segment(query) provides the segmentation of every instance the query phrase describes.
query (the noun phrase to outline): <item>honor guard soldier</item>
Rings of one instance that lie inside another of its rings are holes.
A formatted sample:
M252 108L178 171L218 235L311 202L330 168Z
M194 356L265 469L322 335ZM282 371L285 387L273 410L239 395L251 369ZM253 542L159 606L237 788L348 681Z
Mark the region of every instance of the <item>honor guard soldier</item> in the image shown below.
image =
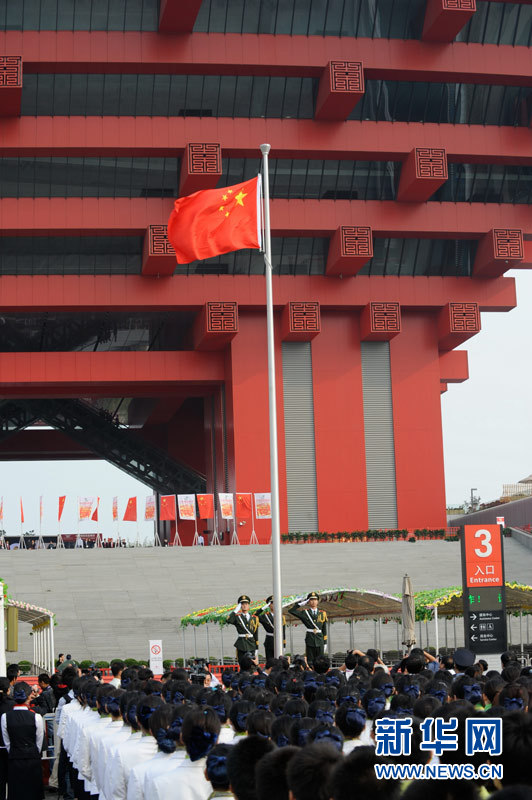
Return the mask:
M266 600L266 604L257 614L260 623L263 627L265 631L265 638L264 642L265 650L265 659L267 663L269 659L274 659L274 607L273 596L269 596ZM285 633L286 619L284 615L282 616L283 634L283 646L286 645Z
M317 657L324 654L325 645L327 641L327 615L325 611L318 608L319 596L317 592L310 592L306 599L298 601L292 606L288 610L290 614L300 620L306 628L306 634L305 641L307 662L311 667ZM301 608L306 605L310 608Z
M238 638L235 643L237 651L237 657L240 668L242 669L242 659L247 656L253 659L258 648L258 630L259 622L258 618L255 614L251 614L249 609L250 599L247 595L241 595L238 599L238 604L234 611L227 617L227 623L236 626Z

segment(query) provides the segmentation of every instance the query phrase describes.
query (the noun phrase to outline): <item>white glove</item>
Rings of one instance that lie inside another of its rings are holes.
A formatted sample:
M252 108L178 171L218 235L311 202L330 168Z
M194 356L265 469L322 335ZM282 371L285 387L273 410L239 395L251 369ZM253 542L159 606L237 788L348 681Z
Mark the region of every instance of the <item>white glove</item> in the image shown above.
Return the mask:
M235 609L235 613L239 613L241 610L241 603L238 603Z
M263 604L262 611L268 611L269 609L269 604L265 604L264 606Z
M298 602L298 606L300 606L300 607L307 604L308 600L305 598Z

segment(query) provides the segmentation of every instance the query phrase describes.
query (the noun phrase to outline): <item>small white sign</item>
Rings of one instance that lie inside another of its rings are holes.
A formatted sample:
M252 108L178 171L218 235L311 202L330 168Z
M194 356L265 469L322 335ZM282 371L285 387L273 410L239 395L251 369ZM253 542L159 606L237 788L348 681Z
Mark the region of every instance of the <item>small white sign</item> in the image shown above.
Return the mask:
M164 671L163 666L163 659L162 640L149 640L150 668L155 675L162 675Z
M501 516L497 516L499 517L496 517L496 523L503 526L504 528L505 524L505 518Z

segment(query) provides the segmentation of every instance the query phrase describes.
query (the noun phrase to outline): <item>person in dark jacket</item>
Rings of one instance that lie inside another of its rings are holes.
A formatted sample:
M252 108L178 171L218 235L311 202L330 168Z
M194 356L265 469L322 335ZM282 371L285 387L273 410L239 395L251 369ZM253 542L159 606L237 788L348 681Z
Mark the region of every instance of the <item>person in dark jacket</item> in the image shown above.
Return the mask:
M41 753L44 735L44 725L42 716L32 711L29 707L29 700L32 693L31 687L26 682L20 682L14 688L13 697L15 704L13 708L2 715L0 725L4 742L8 752L8 794L9 800L44 800L41 760Z
M8 752L1 734L0 728L0 800L6 800L8 773ZM15 704L14 700L8 696L11 689L10 680L6 677L0 677L0 717L7 712L12 710Z
M43 715L54 711L56 706L55 695L51 685L51 680L49 675L45 673L41 673L38 677L38 684L41 691L37 696L32 696L31 701L31 706L34 710Z

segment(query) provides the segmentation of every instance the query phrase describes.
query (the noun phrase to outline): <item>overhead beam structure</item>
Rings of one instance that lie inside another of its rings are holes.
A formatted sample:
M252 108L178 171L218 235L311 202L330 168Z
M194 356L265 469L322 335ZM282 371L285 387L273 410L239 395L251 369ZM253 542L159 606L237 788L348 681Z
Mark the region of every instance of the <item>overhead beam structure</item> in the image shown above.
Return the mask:
M257 143L268 138L272 146L272 158L371 160L404 161L414 145L445 148L449 162L532 164L531 131L525 127L505 127L441 123L425 123L413 130L412 123L379 121L320 122L319 135L314 121L302 119L260 119L176 117L24 117L3 120L0 129L0 156L28 156L149 156L182 157L187 143L220 141L223 158L259 158Z
M332 60L362 61L366 79L377 79L506 84L528 86L532 85L528 48L460 42L437 44L414 40L388 39L385 47L377 47L373 38L358 38L354 44L350 37L276 35L274 41L268 34L209 34L195 33L193 37L176 35L162 37L155 33L82 31L8 31L0 34L0 51L23 56L24 73L96 73L173 74L179 64L179 74L254 75L320 77L325 66Z

